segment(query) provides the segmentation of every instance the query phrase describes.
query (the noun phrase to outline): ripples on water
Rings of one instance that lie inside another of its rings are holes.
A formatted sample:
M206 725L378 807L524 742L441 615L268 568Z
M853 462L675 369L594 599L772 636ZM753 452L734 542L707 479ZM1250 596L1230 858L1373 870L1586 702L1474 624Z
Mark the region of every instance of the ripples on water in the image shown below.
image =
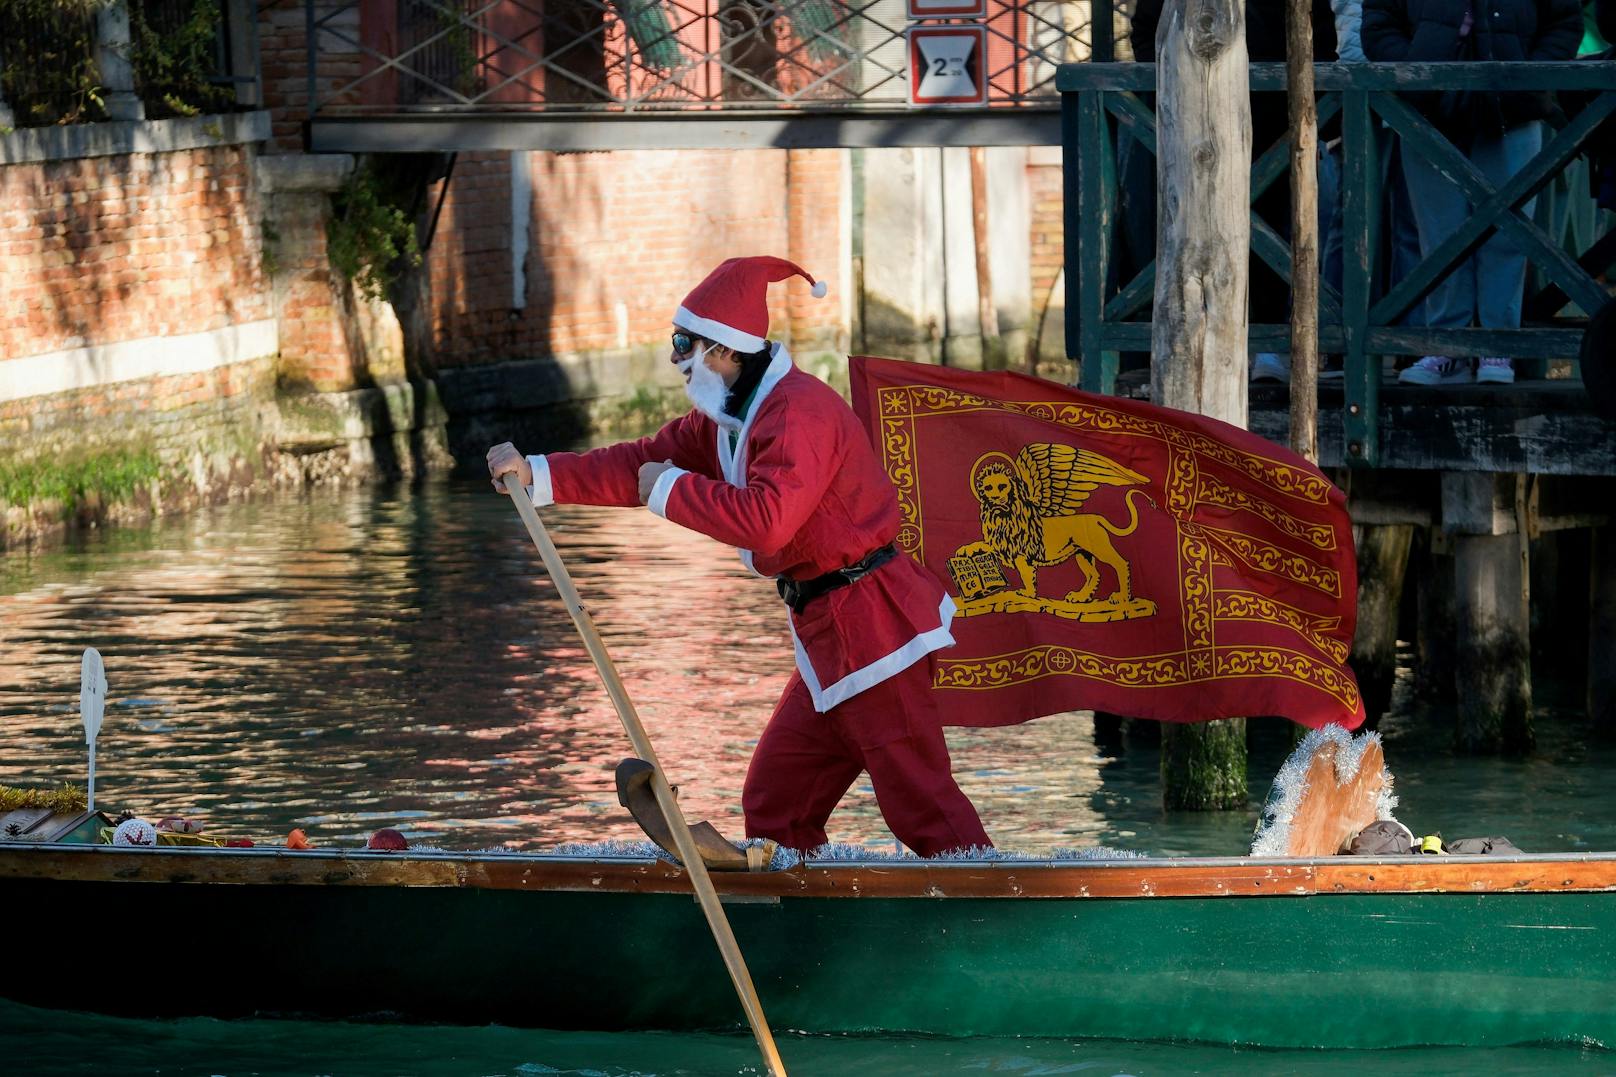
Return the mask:
M84 751L76 707L80 651L89 644L103 651L111 687L98 749L98 795L103 807L205 816L214 832L274 841L297 825L325 845L356 845L381 825L448 848L529 847L638 834L615 800L611 768L630 751L613 710L510 504L478 483L350 492L223 507L194 516L90 536L69 550L0 558L0 784L83 781ZM756 737L790 671L783 613L770 585L746 575L732 553L641 511L557 508L545 516L691 814L740 834L739 791ZM35 1011L0 1001L0 1069L42 1074L129 1072L580 1075L757 1073L755 1050L746 1036L559 1033L267 1021L140 1021ZM1001 846L1033 851L1101 843L1165 854L1244 852L1259 799L1290 743L1284 725L1253 723L1252 813L1163 814L1154 751L1099 752L1089 717L1074 714L1004 730L951 730L957 774ZM1574 1048L1313 1053L1132 1043L783 1036L793 1074L1235 1074L1612 1073L1609 1053ZM1540 755L1527 762L1455 760L1446 749L1447 725L1407 706L1407 683L1384 727L1406 819L1419 832L1509 835L1527 849L1616 848L1616 807L1607 793L1616 755L1583 745L1579 715L1544 708ZM867 786L857 786L831 822L833 839L890 843Z
M319 844L354 845L382 825L444 848L541 848L558 842L639 836L616 802L611 770L630 750L606 694L510 503L481 482L338 492L228 506L180 519L90 536L68 550L0 558L0 784L83 782L84 749L76 708L80 651L92 644L104 654L109 682L107 716L98 743L98 803L155 817L179 813L207 818L212 832L274 841L299 825ZM731 552L640 510L554 508L545 517L690 814L740 835L739 793L754 742L791 669L783 611L771 585L748 575ZM1282 723L1253 723L1252 813L1166 814L1160 810L1155 751L1100 752L1087 715L1064 715L1008 729L950 731L957 774L1000 846L1033 852L1101 843L1167 855L1243 853L1256 807L1289 743ZM1453 759L1443 721L1404 707L1383 725L1406 819L1417 832L1508 835L1526 849L1550 851L1616 847L1616 809L1606 792L1616 754L1582 743L1579 715L1542 707L1539 756L1525 763ZM890 845L867 785L857 785L831 821L832 839Z

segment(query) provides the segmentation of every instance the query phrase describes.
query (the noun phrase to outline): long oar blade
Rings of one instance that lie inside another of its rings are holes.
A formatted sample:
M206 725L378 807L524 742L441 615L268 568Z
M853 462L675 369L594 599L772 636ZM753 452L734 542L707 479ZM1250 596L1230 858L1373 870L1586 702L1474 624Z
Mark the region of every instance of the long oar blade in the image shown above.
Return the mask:
M102 658L96 649L92 647L85 650L81 665L81 686L79 706L89 752L88 807L93 811L95 803L95 743L103 721L107 684Z

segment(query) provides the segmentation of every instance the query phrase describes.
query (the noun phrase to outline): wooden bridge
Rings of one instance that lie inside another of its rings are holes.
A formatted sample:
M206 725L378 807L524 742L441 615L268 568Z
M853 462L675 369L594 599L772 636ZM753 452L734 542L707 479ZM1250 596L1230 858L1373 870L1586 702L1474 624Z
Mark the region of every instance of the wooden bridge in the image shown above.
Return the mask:
M313 151L369 152L937 146L1054 145L1059 139L1059 97L1053 81L1059 63L1088 56L1088 4L1060 0L985 0L979 19L928 18L927 26L965 24L984 35L972 67L985 92L981 105L938 110L909 107L910 17L905 0L380 0L304 0L307 15L308 143Z
M1318 391L1320 460L1348 490L1360 541L1360 631L1354 658L1372 710L1389 699L1404 577L1413 545L1422 549L1421 602L1438 607L1419 631L1423 676L1460 699L1460 743L1481 751L1531 744L1530 627L1531 539L1557 532L1591 530L1586 576L1588 598L1575 626L1549 623L1567 642L1588 648L1588 711L1600 728L1616 733L1616 398L1609 393L1616 361L1605 333L1588 331L1591 315L1616 316L1603 276L1616 262L1616 232L1593 237L1585 250L1569 252L1521 209L1584 152L1616 111L1616 63L1316 65L1320 123L1341 127L1343 266L1340 288L1320 287L1319 349L1342 356L1340 378L1288 391ZM1156 87L1155 66L1141 63L1066 64L1059 69L1065 170L1067 351L1080 362L1080 383L1092 392L1144 394L1147 371L1121 371L1122 354L1150 350L1154 263L1129 275L1116 273L1119 145L1155 155L1156 121L1146 96ZM1556 91L1576 106L1564 128L1546 133L1541 151L1509 181L1495 186L1401 94L1420 91L1504 89ZM1473 208L1466 223L1397 280L1387 280L1381 161L1390 133L1453 179ZM1405 316L1495 231L1508 235L1544 282L1525 299L1526 320L1519 329L1433 328L1404 324ZM1414 387L1395 383L1394 356L1513 356L1523 377L1509 386ZM1288 436L1287 389L1258 384L1251 392L1250 427L1282 445ZM1251 254L1288 284L1292 275L1288 241L1253 210ZM1289 138L1252 150L1251 198L1286 180ZM1252 324L1251 351L1288 352L1289 324ZM1251 64L1252 93L1284 93L1284 64Z

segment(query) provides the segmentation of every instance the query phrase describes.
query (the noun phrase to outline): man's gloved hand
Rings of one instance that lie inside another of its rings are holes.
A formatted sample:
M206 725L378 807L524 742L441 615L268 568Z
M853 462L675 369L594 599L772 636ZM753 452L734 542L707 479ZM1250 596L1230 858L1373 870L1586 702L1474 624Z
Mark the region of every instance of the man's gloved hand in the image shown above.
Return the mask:
M648 504L652 492L661 475L674 467L672 460L666 460L660 463L649 462L642 464L638 473L638 495L641 504Z
M512 443L506 442L495 446L488 450L486 459L494 488L501 493L507 492L500 482L500 476L512 471L516 472L521 483L524 488L531 486L533 481L532 469L525 456L516 449Z

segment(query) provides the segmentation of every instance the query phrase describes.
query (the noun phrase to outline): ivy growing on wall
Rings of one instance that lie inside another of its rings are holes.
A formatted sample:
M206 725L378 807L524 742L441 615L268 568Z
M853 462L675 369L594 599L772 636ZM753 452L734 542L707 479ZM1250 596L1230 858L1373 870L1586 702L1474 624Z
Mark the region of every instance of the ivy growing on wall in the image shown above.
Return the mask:
M44 126L92 121L105 118L100 75L95 59L96 14L109 0L0 0L0 93L12 111L17 126Z
M97 62L97 16L113 0L0 0L0 93L11 108L17 126L44 126L105 120L105 84ZM127 54L148 119L227 111L234 104L232 87L215 83L223 18L219 0L127 0L130 37Z
M384 298L388 287L404 269L420 265L421 254L413 220L404 207L408 197L404 188L380 175L367 163L354 170L333 197L334 212L327 228L328 257L331 265L365 296L374 299Z
M213 83L222 17L218 0L127 0L130 18L131 62L148 118L195 115L228 109L234 97L230 87Z

